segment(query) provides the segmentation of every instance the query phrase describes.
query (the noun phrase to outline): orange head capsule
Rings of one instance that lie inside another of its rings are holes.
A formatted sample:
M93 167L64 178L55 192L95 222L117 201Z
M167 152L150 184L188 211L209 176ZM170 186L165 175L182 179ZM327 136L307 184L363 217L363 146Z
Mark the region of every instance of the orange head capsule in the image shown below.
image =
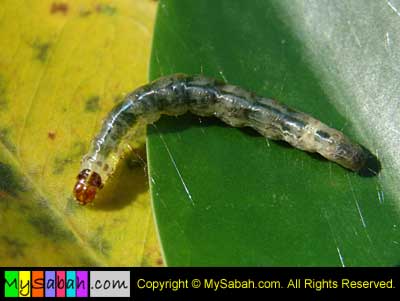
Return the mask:
M78 174L76 183L73 192L75 197L80 204L84 205L93 201L95 197L97 190L103 187L101 178L99 174L88 169L84 169Z

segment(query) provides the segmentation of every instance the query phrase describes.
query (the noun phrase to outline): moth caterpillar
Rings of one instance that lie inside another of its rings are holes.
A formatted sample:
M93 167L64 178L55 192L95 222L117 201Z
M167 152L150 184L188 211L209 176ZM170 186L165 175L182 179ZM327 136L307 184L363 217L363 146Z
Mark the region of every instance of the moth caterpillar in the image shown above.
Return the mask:
M293 109L274 100L258 96L237 86L227 84L217 80L199 75L174 74L154 81L135 90L126 97L124 101L115 106L104 121L100 131L93 141L89 151L82 161L81 168L73 192L79 203L84 204L91 202L95 197L97 190L101 188L113 171L117 163L116 154L121 151L121 142L128 135L133 126L141 123L150 124L158 120L162 114L178 116L188 112L201 116L215 116L231 126L236 127L251 127L265 137L275 140L284 140L294 147L309 152L316 152L350 170L357 171L361 169L367 160L368 152L358 144L353 142L341 132L306 114Z

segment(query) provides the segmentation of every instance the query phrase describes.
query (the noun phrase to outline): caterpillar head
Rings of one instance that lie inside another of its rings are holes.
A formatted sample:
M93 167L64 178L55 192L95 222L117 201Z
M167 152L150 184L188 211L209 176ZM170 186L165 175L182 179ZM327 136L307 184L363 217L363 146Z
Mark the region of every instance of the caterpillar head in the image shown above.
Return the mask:
M99 188L100 190L103 186L101 176L97 173L88 169L84 169L79 173L77 177L77 181L74 187L73 192L77 201L81 204L84 205L93 201Z

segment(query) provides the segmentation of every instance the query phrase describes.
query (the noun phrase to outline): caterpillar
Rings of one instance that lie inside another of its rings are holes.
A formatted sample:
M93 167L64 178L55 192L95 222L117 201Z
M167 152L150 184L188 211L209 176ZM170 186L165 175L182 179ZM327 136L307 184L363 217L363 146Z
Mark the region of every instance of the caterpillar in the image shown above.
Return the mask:
M118 153L122 152L121 148L122 142L129 134L132 128L138 124L151 124L158 120L162 114L178 116L188 112L201 116L215 116L232 127L250 127L269 139L285 141L294 147L305 151L318 153L327 159L353 171L358 171L365 165L369 152L358 144L353 142L341 132L330 127L309 115L293 109L275 100L259 96L242 88L214 79L198 75L173 74L156 80L135 90L127 95L125 99L114 107L103 122L100 132L94 139L87 154L83 157L80 172L73 190L76 200L81 204L86 204L93 201L98 190L101 189L117 165L118 159Z

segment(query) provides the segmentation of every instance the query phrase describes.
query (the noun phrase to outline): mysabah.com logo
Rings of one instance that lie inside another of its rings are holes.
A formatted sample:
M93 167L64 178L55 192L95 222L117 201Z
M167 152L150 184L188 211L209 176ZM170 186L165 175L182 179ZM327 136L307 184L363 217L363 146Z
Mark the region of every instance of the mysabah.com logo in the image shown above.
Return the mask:
M91 297L130 297L130 271L84 271L80 270L74 271L46 271L40 270L28 271L4 271L4 297Z

